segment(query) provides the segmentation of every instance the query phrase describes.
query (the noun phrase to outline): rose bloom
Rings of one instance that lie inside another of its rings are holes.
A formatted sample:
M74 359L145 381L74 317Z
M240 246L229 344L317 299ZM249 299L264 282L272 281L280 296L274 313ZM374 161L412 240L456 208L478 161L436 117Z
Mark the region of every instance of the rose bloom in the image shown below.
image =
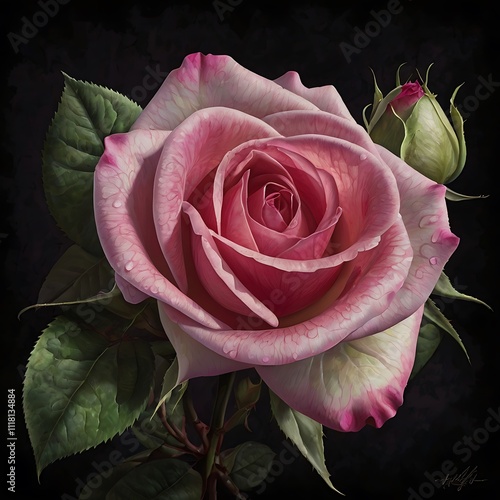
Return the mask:
M185 58L180 68L171 72L128 133L109 135L95 173L95 217L104 253L115 271L117 284L128 303L138 303L149 297L157 299L163 326L176 351L179 365L178 382L195 377L216 375L252 367L281 399L294 409L331 428L344 431L357 431L367 423L379 427L402 405L403 393L412 368L423 307L448 259L458 245L458 238L450 232L444 195L446 187L429 180L387 150L375 144L362 127L356 124L334 87L306 88L295 71L272 81L243 68L230 57L194 54Z

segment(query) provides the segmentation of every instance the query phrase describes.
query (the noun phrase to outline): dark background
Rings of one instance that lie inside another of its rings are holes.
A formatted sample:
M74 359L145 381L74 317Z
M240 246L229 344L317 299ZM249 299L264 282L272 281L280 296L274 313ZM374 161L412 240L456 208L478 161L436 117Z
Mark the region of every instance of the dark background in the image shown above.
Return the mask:
M8 2L9 13L2 13L3 75L1 96L4 113L2 125L0 250L2 263L1 303L4 395L6 408L6 388L14 388L17 396L17 492L15 498L74 498L78 484L93 471L92 461L103 462L114 449L125 455L131 450L123 440L115 440L92 451L64 459L46 467L39 484L22 414L22 372L39 333L56 312L47 310L29 311L18 320L17 311L35 302L44 277L68 244L47 212L41 182L41 153L45 133L55 111L63 85L61 72L117 90L146 104L156 90L139 89L149 71L157 68L163 74L179 66L186 54L197 52L232 55L243 66L271 79L289 70L297 70L306 86L336 85L355 118L361 123L363 106L372 102L372 67L384 94L393 88L395 70L404 61L403 81L417 68L423 73L432 62L429 85L445 109L455 86L464 83L455 101L467 112L466 131L468 158L463 174L449 187L467 194L490 194L486 199L450 204L449 211L452 229L462 241L445 270L458 290L485 300L498 312L497 280L498 190L494 173L499 169L498 132L500 84L490 83L500 81L498 21L485 2L455 3L452 8L442 8L435 2L401 0L402 11L355 53L347 60L340 47L341 42L354 45L353 38L374 19L372 11L387 9L388 2L304 2L273 3L244 0L219 17L212 1L198 2L90 2L70 0L15 53L7 33L21 34L24 15L30 20L42 7L35 1ZM366 428L353 435L325 430L326 459L334 485L352 499L408 499L411 487L423 498L495 498L500 476L499 444L500 432L482 432L490 410L500 414L498 314L472 302L439 302L463 339L472 361L470 366L456 342L446 337L430 362L407 388L403 407L382 429ZM249 498L340 498L327 488L305 459L300 456L287 465L277 464L262 494L250 493ZM268 443L279 454L286 447L263 399L251 422L254 433L244 438ZM433 488L426 476L440 470L449 459L461 470L477 467L477 479L487 479L463 487ZM476 436L481 443L466 444L467 436ZM470 454L454 452L469 448Z

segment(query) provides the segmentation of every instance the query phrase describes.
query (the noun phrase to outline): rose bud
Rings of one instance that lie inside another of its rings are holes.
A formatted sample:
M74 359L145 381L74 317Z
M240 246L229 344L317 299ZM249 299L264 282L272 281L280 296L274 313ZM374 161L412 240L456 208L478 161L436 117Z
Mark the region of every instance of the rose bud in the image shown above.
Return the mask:
M428 70L425 81L421 84L417 81L400 84L398 73L396 81L397 87L383 97L374 77L375 91L373 107L369 122L364 115L365 124L370 135L373 140L398 156L415 169L429 178L442 184L451 182L460 174L465 164L466 150L463 127L463 119L454 104L454 99L459 87L456 88L450 100L451 124L435 97L427 87Z

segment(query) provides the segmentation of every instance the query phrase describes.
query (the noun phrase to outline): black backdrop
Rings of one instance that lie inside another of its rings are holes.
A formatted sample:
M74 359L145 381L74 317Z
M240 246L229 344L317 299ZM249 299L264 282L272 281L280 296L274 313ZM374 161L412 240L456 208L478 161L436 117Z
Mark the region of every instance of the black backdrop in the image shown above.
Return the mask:
M393 88L396 68L405 61L404 78L416 67L422 72L433 62L429 85L444 107L456 86L464 82L456 100L467 115L466 132L468 159L464 172L450 187L465 194L490 194L489 198L450 205L451 226L462 242L445 269L459 290L483 299L498 311L495 239L498 235L498 190L496 183L500 82L498 23L490 9L475 2L446 9L433 2L402 0L357 2L288 2L279 8L269 2L246 0L218 1L219 13L212 2L141 2L130 0L94 3L77 0L60 1L57 14L53 2L11 1L2 15L3 75L1 96L3 109L1 180L3 206L0 233L0 247L3 273L1 290L4 400L7 409L7 388L14 388L17 396L16 498L75 498L79 484L115 451L124 456L132 451L126 439L116 439L94 451L67 458L46 467L39 485L22 414L22 372L35 341L55 311L30 311L17 320L18 310L36 301L38 289L53 263L68 245L46 209L41 182L41 151L45 134L62 90L61 70L76 78L104 85L146 104L155 92L153 72L158 78L180 65L184 56L192 52L229 54L242 65L266 77L275 79L289 69L298 71L306 86L335 85L359 123L363 107L373 99L370 67L374 69L384 94ZM492 415L500 413L498 315L474 303L440 302L467 346L471 360L470 366L457 344L447 337L420 376L408 385L403 406L381 429L367 428L353 435L325 430L326 459L334 484L351 499L385 498L390 499L417 498L494 498L500 474L499 433ZM272 420L264 398L251 422L253 440L266 442L286 459L275 465L264 490L248 494L250 498L336 498L302 457L294 458ZM457 489L430 486L429 476L441 470L448 460L460 471L477 467L477 479L486 479ZM23 31L24 17L32 22L44 4L52 4L52 15L36 17L38 32ZM394 12L390 20L373 14L389 8Z

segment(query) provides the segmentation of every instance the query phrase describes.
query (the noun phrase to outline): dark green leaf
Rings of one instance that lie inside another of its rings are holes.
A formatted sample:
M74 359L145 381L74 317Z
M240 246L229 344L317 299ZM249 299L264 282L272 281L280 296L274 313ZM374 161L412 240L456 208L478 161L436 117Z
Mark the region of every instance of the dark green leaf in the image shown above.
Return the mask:
M225 464L230 470L230 477L234 483L240 490L247 491L259 485L267 476L270 470L275 454L268 446L260 443L250 441L242 444L235 448L231 454L227 455Z
M126 475L140 463L131 461L118 464L117 466L103 472L96 476L93 476L82 489L79 496L79 500L106 500L108 491L122 478ZM102 466L102 462L98 465Z
M428 299L425 304L424 311L424 317L430 322L434 324L443 330L456 340L464 352L470 364L470 359L466 349L461 339L456 331L449 321L439 309L434 302L430 299Z
M417 342L415 362L409 379L411 379L419 372L432 356L441 342L442 334L439 328L431 323L421 326Z
M104 150L103 142L105 137L113 133L127 132L142 110L138 105L123 95L103 87L90 83L76 80L64 74L65 85L58 109L47 134L43 152L43 180L48 206L57 223L70 239L92 254L101 256L102 252L95 226L93 210L93 173L96 165Z
M284 433L297 447L302 454L313 466L330 488L341 494L333 485L329 479L330 475L326 467L325 462L323 439L323 429L321 424L297 411L290 407L269 389L271 407L273 414L276 419L279 426Z
M30 357L26 373L23 392L25 417L35 456L38 474L50 463L58 459L87 449L103 442L122 432L134 422L146 405L153 381L154 358L149 344L139 340L125 340L111 343L87 324L80 324L60 315L44 330Z
M202 493L202 480L200 474L192 469L186 462L170 458L145 463L133 469L116 483L108 492L105 500L200 500Z

